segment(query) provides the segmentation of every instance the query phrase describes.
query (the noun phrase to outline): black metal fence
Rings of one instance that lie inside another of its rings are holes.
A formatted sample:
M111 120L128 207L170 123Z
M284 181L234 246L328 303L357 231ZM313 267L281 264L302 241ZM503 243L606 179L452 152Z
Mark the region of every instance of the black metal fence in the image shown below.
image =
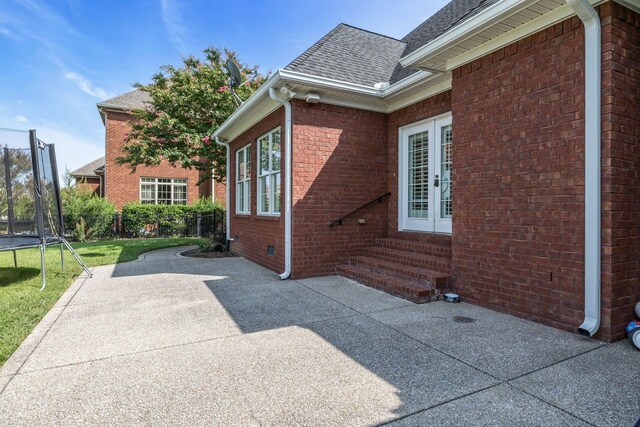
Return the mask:
M213 237L222 242L226 232L225 215L223 210L213 213L159 215L153 218L143 217L136 215L117 214L87 217L82 216L71 219L65 217L65 235L70 238L76 240L114 238L144 238L167 237Z

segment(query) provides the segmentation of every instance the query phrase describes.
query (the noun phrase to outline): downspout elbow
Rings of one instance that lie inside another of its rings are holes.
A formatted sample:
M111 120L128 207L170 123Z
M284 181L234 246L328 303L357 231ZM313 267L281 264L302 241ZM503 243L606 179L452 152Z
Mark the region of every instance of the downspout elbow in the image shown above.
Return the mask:
M596 11L587 0L566 0L568 4L582 21L585 28L585 85L585 131L585 247L584 320L577 330L580 334L591 337L595 335L600 327L601 317L601 137L601 28L600 19Z
M271 99L283 105L285 109L285 166L284 170L285 174L285 265L284 272L279 275L280 279L284 280L289 278L291 274L291 259L292 245L291 241L292 221L292 133L292 118L291 105L289 101L277 95L275 88L269 88L269 95Z

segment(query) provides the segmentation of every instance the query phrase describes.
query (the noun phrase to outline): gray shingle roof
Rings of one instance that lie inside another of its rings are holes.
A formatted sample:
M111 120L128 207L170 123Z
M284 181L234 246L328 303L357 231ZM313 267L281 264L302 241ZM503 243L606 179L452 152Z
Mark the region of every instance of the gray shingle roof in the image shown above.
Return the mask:
M344 24L339 25L290 63L285 69L302 73L370 86L383 82L387 82L405 48L405 43L401 41Z
M150 97L148 93L140 90L135 90L117 96L113 98L97 103L98 107L109 107L128 110L131 109L140 109L145 107L146 103L150 101Z
M413 52L429 42L473 16L492 4L499 0L453 0L401 39L407 44L402 56L403 57ZM398 63L390 79L392 84L418 71L404 68Z
M417 70L403 68L398 62L400 58L409 54L499 0L453 0L400 40L357 28L344 24L340 24L284 68L302 73L370 86L383 82L394 83L416 72Z
M74 176L97 176L95 171L98 169L103 169L105 165L105 157L101 157L71 172L70 171L70 175Z

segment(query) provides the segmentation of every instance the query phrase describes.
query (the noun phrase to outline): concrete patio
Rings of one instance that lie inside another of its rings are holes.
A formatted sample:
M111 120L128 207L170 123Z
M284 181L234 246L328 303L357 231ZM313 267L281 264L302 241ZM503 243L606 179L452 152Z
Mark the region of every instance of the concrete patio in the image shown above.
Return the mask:
M640 414L640 353L626 341L609 345L467 304L431 303L419 306L335 276L297 281L279 281L276 274L241 258L204 259L182 258L176 248L148 253L135 262L97 268L93 279L79 278L0 371L0 425L398 425L578 425L629 426Z

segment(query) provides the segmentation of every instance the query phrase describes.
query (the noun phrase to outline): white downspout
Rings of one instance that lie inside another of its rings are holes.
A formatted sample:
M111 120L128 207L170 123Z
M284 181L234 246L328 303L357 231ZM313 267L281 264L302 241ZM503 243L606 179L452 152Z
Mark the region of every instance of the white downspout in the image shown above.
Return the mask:
M591 337L598 331L601 319L601 170L601 30L600 19L597 13L587 0L566 0L568 4L582 21L585 28L585 144L585 305L584 310L585 318L578 330L580 334Z
M226 150L226 199L225 203L226 207L226 234L227 246L231 240L231 225L230 220L231 216L230 207L230 189L231 181L229 180L230 164L230 148L228 143L221 141L217 136L215 139L216 143L220 145L225 146Z
M285 271L279 277L283 280L289 278L291 271L291 256L292 206L292 120L291 105L289 101L277 95L274 88L269 88L269 96L275 101L283 105L285 109Z

